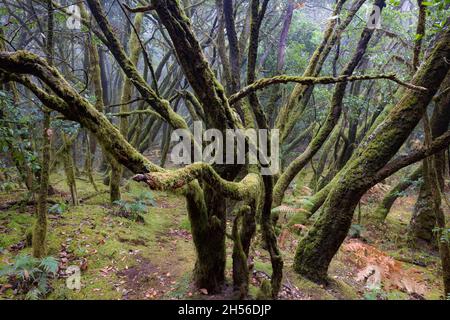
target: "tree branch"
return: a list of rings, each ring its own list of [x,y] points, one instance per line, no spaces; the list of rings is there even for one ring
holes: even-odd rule
[[[450,143],[450,131],[446,132],[437,138],[433,140],[429,147],[422,148],[405,155],[397,157],[387,164],[380,170],[377,173],[374,177],[374,180],[378,182],[383,180],[390,176],[401,169],[412,164],[439,152],[447,147]]]
[[[400,80],[393,74],[383,74],[381,75],[346,76],[332,77],[315,77],[293,76],[282,75],[269,78],[262,78],[247,86],[235,94],[229,97],[229,103],[233,104],[251,93],[251,92],[262,89],[275,84],[283,84],[293,82],[305,85],[329,84],[342,82],[381,79],[385,79],[393,81],[414,91],[427,91],[426,88],[414,85]]]
[[[151,11],[155,9],[153,5],[150,4],[146,6],[140,6],[133,8],[132,8],[125,3],[121,3],[122,6],[126,8],[129,12],[134,13],[139,13]]]
[[[191,182],[197,179],[205,182],[214,189],[217,190],[226,197],[236,200],[247,200],[256,198],[255,192],[262,189],[260,188],[261,180],[259,175],[255,173],[249,173],[239,182],[228,181],[220,177],[210,164],[198,162],[176,170],[161,172],[156,172],[134,175],[133,180],[140,182],[144,182],[153,190],[158,190],[173,191],[187,185]]]

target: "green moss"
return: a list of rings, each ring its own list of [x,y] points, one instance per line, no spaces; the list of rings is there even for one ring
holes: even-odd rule
[[[313,299],[324,300],[332,300],[336,299],[335,297],[326,290],[324,286],[319,285],[307,279],[300,276],[296,276],[294,279],[294,283],[300,290]]]
[[[360,297],[357,290],[349,285],[343,281],[336,278],[333,282],[340,295],[346,300],[353,300],[360,299]]]
[[[305,225],[308,221],[308,217],[307,213],[303,212],[297,212],[289,219],[288,226],[291,226],[296,224],[300,224]]]
[[[267,275],[271,275],[272,273],[272,267],[271,263],[267,263],[259,261],[260,260],[255,260],[254,263],[254,269],[258,271],[261,271],[267,274]]]
[[[271,284],[269,280],[265,279],[264,279],[261,284],[261,286],[257,292],[256,297],[257,300],[269,300],[272,298],[271,293]]]
[[[409,299],[409,295],[408,294],[397,290],[395,290],[391,291],[385,292],[386,298],[389,300],[407,300]]]
[[[179,224],[180,229],[188,231],[191,231],[191,225],[189,219],[187,217],[183,217],[181,220],[180,225]]]
[[[1,234],[0,241],[0,247],[6,248],[19,242],[19,241],[26,240],[27,236],[27,231],[30,230],[34,222],[34,219],[32,215],[28,213],[18,213],[12,210],[6,211],[0,211],[0,221],[5,221],[6,223],[1,223],[6,226],[8,230],[7,232]]]

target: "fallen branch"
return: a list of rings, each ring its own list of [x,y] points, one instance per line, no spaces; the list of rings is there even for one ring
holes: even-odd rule
[[[100,191],[95,193],[82,198],[78,201],[81,203],[83,203],[93,198],[102,194],[108,193],[110,191],[106,190],[102,190],[104,191]]]
[[[15,206],[32,206],[37,205],[37,201],[33,199],[19,199],[21,200],[16,200],[8,201],[0,205],[0,211],[3,210],[7,210]],[[46,203],[51,204],[58,204],[62,202],[63,201],[58,201],[50,199],[47,199]],[[66,203],[68,201],[62,200]]]

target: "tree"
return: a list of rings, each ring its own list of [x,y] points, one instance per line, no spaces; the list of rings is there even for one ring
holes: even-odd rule
[[[407,138],[422,117],[429,103],[436,92],[448,71],[449,67],[444,61],[448,59],[450,52],[450,29],[446,28],[434,50],[415,75],[412,82],[427,88],[427,92],[415,92],[407,90],[398,103],[392,110],[387,117],[377,128],[368,142],[358,151],[356,156],[350,161],[338,178],[337,183],[332,185],[331,190],[324,204],[322,214],[309,232],[300,242],[297,249],[294,268],[299,273],[314,280],[323,281],[326,277],[328,266],[345,238],[349,229],[354,211],[362,195],[372,186],[378,182],[375,178],[378,171],[382,169],[395,154]]]

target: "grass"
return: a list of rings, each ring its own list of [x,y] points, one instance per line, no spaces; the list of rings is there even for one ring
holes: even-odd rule
[[[68,265],[80,265],[87,260],[87,269],[82,271],[82,290],[68,290],[63,277],[52,282],[53,290],[47,299],[158,299],[203,298],[192,286],[192,273],[195,263],[195,252],[192,239],[185,236],[190,230],[190,223],[186,212],[185,201],[181,196],[165,192],[152,192],[157,204],[154,208],[149,205],[147,213],[143,214],[145,223],[139,223],[125,218],[112,215],[107,186],[97,177],[98,194],[85,178],[76,179],[80,199],[96,194],[92,198],[75,207],[71,206],[59,216],[50,214],[47,244],[48,254],[60,259],[62,253],[67,252]],[[404,262],[405,268],[418,268],[429,285],[424,297],[428,299],[440,299],[442,294],[438,255],[425,251],[412,251],[406,244],[405,229],[410,218],[410,206],[413,200],[403,199],[393,208],[384,225],[377,225],[370,219],[377,202],[362,206],[362,235],[368,243],[397,259],[415,258],[426,263],[427,267],[423,268]],[[410,295],[398,290],[372,292],[356,281],[342,251],[333,260],[329,271],[330,285],[326,287],[314,283],[295,274],[292,265],[298,236],[291,232],[282,253],[284,262],[284,282],[298,288],[302,299],[366,299],[381,296],[385,299],[409,299]],[[8,248],[25,240],[33,225],[34,207],[13,208],[0,212],[0,268],[12,262],[16,254],[32,252],[29,246],[15,252]],[[255,270],[270,275],[272,271],[269,257],[258,234],[252,244],[251,252]],[[297,181],[294,192],[286,196],[287,205],[296,207],[299,197],[307,196],[308,189],[302,187],[311,175],[306,169]],[[130,181],[122,189],[123,200],[132,201],[143,192],[148,192],[146,186]],[[300,213],[280,221],[287,224],[289,220],[310,227],[313,222]],[[227,240],[227,278],[231,284],[232,252],[232,242]],[[0,193],[0,202],[25,197],[24,191]],[[56,189],[67,192],[65,181],[58,175],[53,175],[50,180]],[[251,297],[257,297],[259,286],[251,282],[249,292]],[[138,282],[126,277],[133,269],[139,277],[145,276]],[[0,299],[16,298],[11,290],[6,290]],[[62,202],[62,196],[56,195],[51,198]],[[148,271],[141,268],[148,266]]]
[[[177,274],[182,274],[182,285],[190,275],[194,263],[193,259],[194,255],[191,243],[179,240],[174,246],[174,239],[167,237],[168,231],[173,225],[174,221],[185,221],[185,209],[183,200],[171,194],[154,192],[158,207],[150,207],[144,216],[145,224],[139,223],[120,217],[112,216],[107,191],[90,199],[81,205],[69,208],[60,216],[50,216],[48,229],[47,248],[48,255],[59,257],[63,244],[70,256],[68,264],[79,265],[83,258],[88,260],[88,267],[82,274],[82,287],[79,291],[67,289],[63,278],[53,282],[54,289],[48,299],[120,299],[126,289],[117,272],[139,264],[138,259],[149,259],[163,270],[166,263],[168,268],[174,269],[164,247],[167,243],[172,245],[171,250],[175,251],[173,257],[176,261]],[[26,239],[27,230],[31,230],[34,220],[31,206],[26,212],[20,213],[16,209],[0,212],[1,225],[7,228],[7,232],[0,236],[0,247],[6,249]],[[148,191],[144,186],[131,182],[123,192],[123,198],[130,201],[141,192]],[[80,199],[96,192],[86,180],[76,179]],[[0,255],[0,267],[11,262],[17,253],[5,249]],[[56,176],[52,176],[53,186],[59,190],[67,189],[64,181],[58,181]],[[107,190],[99,178],[97,184],[103,192]],[[27,247],[19,251],[23,253],[30,253],[31,248]],[[101,272],[109,267],[114,267],[113,272]],[[169,203],[171,207],[165,207]]]

